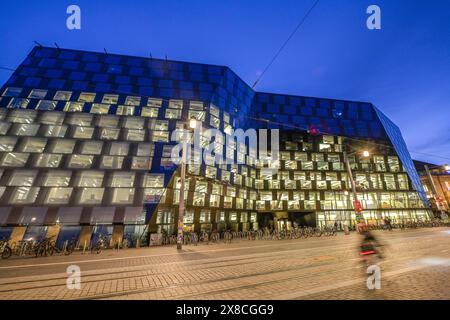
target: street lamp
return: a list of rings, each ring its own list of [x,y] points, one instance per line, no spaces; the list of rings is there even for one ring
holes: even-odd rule
[[[185,185],[186,173],[187,151],[188,153],[187,146],[187,139],[188,139],[186,129],[183,133],[182,157],[180,164],[181,168],[180,183],[180,190],[179,211],[178,218],[177,241],[177,249],[180,250],[182,249],[183,240],[184,236],[184,224],[185,202],[184,196],[185,194]],[[189,122],[189,127],[195,130],[197,127],[197,120],[192,118]]]

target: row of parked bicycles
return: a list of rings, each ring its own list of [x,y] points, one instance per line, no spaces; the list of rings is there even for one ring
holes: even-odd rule
[[[62,246],[57,246],[56,241],[52,238],[45,238],[39,241],[27,240],[23,240],[16,243],[8,244],[8,241],[4,240],[0,240],[0,255],[2,259],[7,259],[13,256],[21,256],[19,257],[28,256],[43,257],[52,256],[56,254],[65,255],[71,255],[77,248],[77,241],[73,239],[69,241],[65,241]],[[92,253],[101,253],[103,249],[107,249],[109,245],[108,237],[104,235],[100,235],[95,243],[87,249]]]
[[[269,230],[268,228],[252,231],[254,230],[246,231],[233,231],[227,230],[219,231],[215,230],[210,232],[204,231],[199,233],[193,232],[184,232],[183,242],[185,246],[191,244],[196,245],[200,243],[205,243],[205,244],[222,242],[227,243],[231,243],[232,241],[253,240],[281,240],[328,236],[336,236],[337,232],[336,228],[332,227],[315,228],[309,227],[300,227],[290,230]],[[162,240],[162,245],[173,245],[177,243],[177,239],[176,235],[170,235],[164,234]]]
[[[434,219],[429,221],[400,221],[392,223],[388,223],[375,225],[369,225],[366,227],[370,230],[378,230],[407,229],[428,228],[441,227],[450,226],[450,223],[439,219]]]

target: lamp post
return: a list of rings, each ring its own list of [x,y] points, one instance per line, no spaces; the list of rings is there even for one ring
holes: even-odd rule
[[[357,198],[356,185],[353,177],[353,173],[350,164],[349,160],[349,156],[350,156],[360,152],[359,151],[348,154],[344,151],[343,154],[344,160],[349,178],[351,183],[352,191],[353,204],[356,216],[356,219],[359,224],[360,221],[359,216],[361,212],[362,207],[361,207]],[[362,153],[363,158],[364,157],[368,157],[370,156],[370,152],[366,150],[365,149]]]
[[[182,249],[183,240],[184,236],[184,224],[185,202],[185,197],[184,199],[185,191],[186,168],[187,156],[187,139],[188,139],[186,129],[183,133],[182,152],[182,156],[180,164],[181,168],[180,181],[180,188],[179,211],[178,218],[177,241],[177,249],[180,250]],[[197,122],[195,119],[191,119],[189,123],[189,127],[194,130],[197,126]]]

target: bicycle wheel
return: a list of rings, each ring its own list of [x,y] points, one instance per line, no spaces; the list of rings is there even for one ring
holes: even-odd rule
[[[1,256],[2,259],[6,259],[10,258],[12,254],[12,250],[7,246],[3,249]]]

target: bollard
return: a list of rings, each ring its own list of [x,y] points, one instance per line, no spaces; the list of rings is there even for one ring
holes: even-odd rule
[[[64,241],[62,252],[65,253],[67,248],[68,240]]]
[[[85,253],[86,249],[86,247],[87,243],[85,242],[87,242],[85,239],[83,249],[83,255]]]

